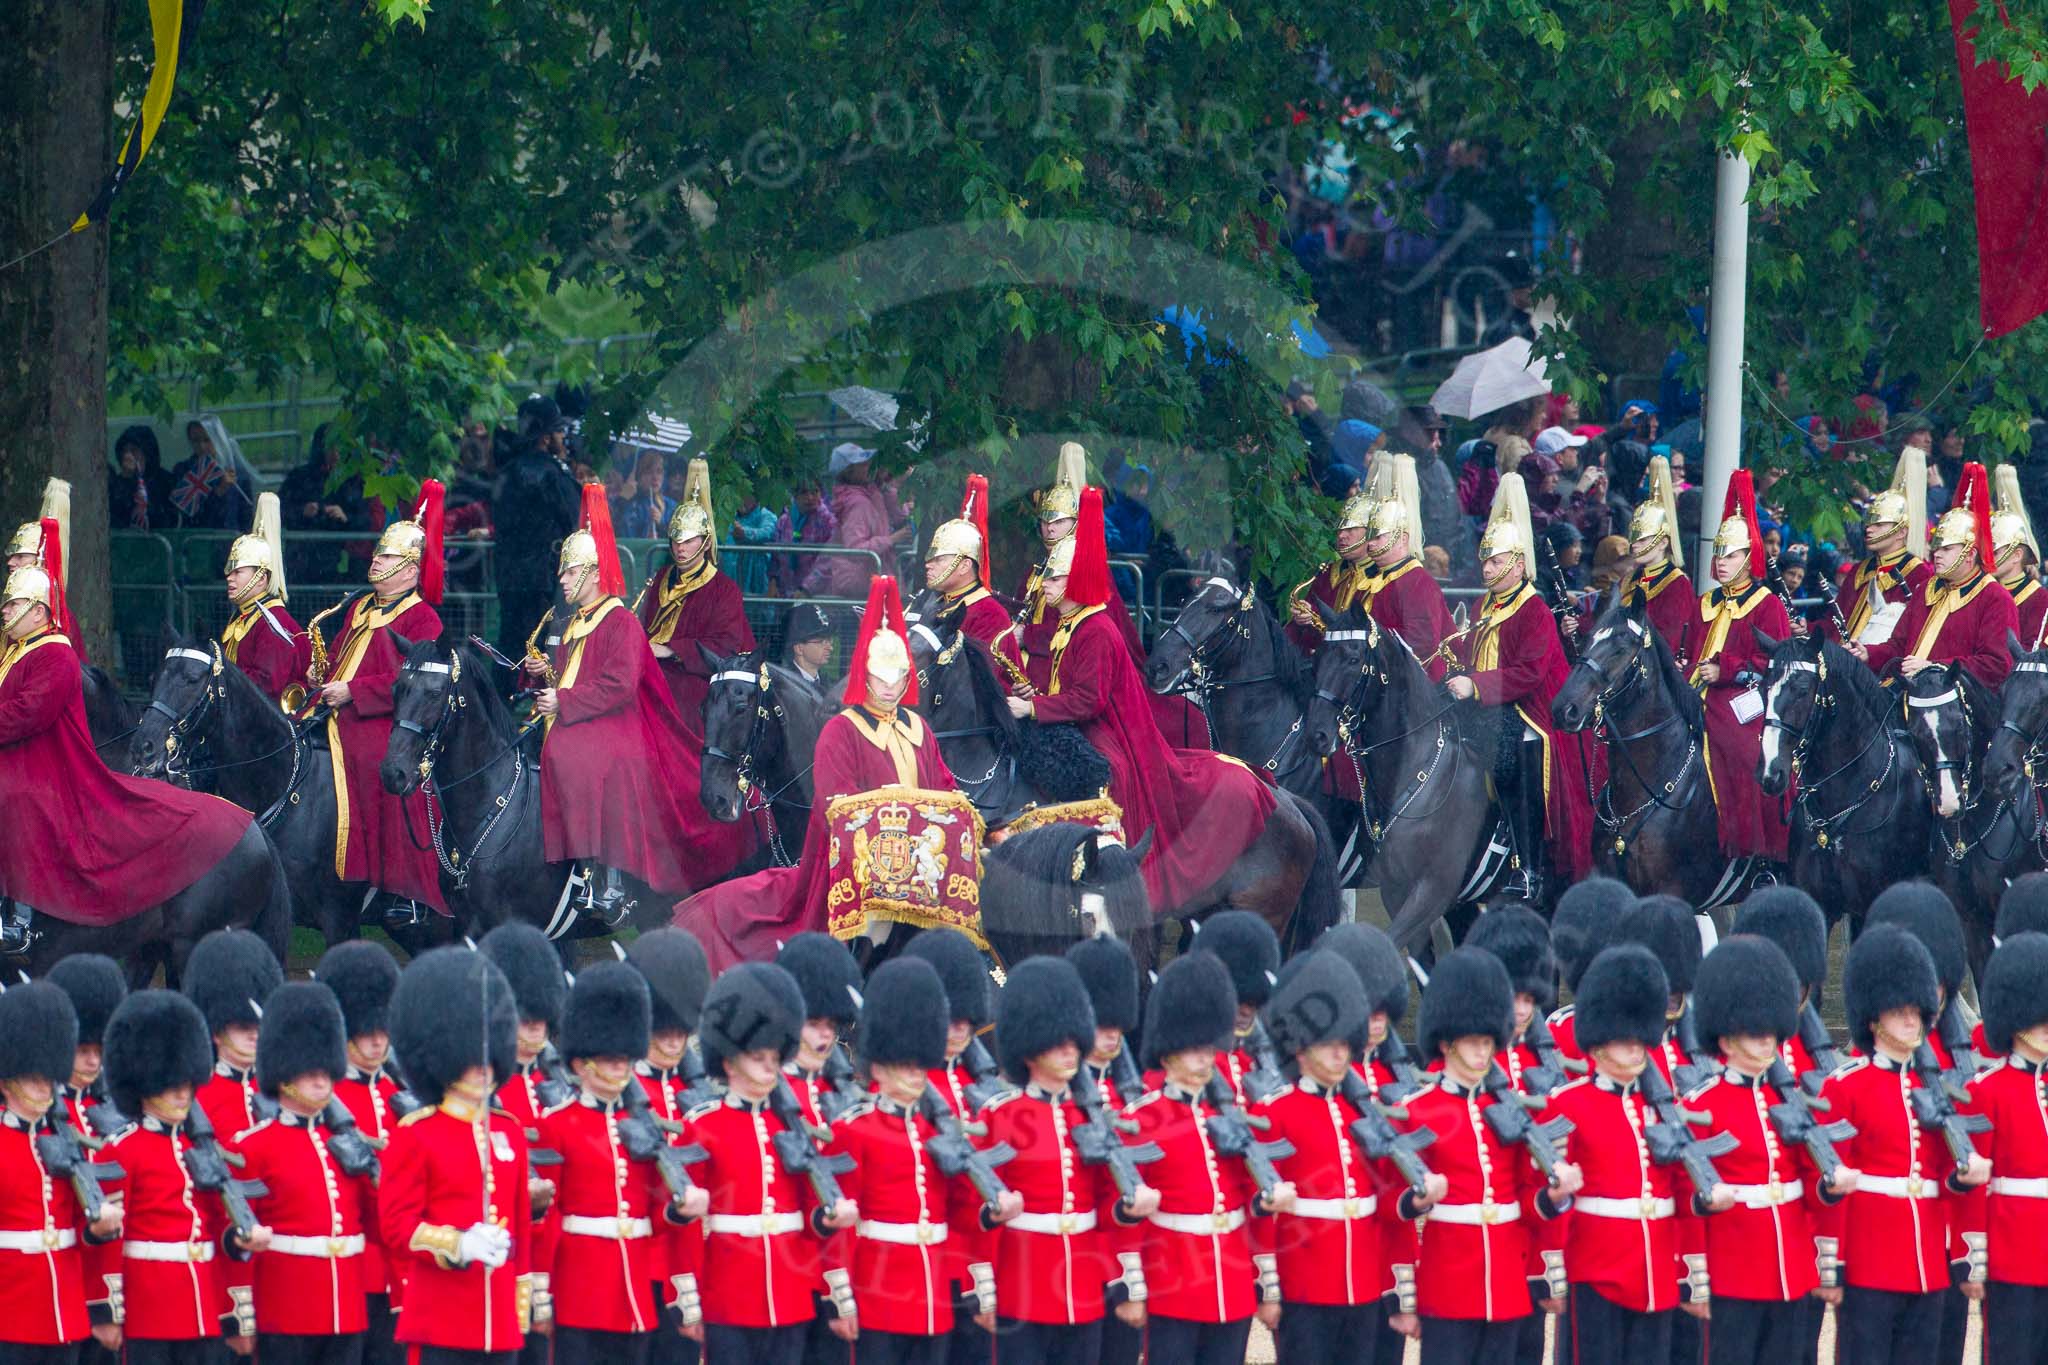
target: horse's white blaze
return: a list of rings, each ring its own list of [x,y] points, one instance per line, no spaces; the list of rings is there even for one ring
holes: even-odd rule
[[[1937,710],[1932,704],[1915,708],[1928,734],[1935,758],[1937,777],[1937,811],[1944,818],[1953,818],[1959,807],[1959,794],[1953,768],[1945,766],[1948,762],[1941,739]]]
[[[1781,732],[1776,726],[1780,719],[1779,705],[1785,680],[1781,678],[1767,686],[1765,697],[1765,708],[1766,724],[1763,731],[1761,754],[1766,770],[1775,766],[1778,760]]]

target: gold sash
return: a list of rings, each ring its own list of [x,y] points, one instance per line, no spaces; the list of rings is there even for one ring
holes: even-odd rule
[[[46,645],[61,643],[69,646],[70,640],[54,627],[49,627],[42,633],[22,641],[10,643],[0,655],[0,684],[4,684],[6,678],[15,664],[30,653]]]
[[[1369,615],[1378,595],[1396,580],[1421,567],[1419,560],[1412,557],[1405,559],[1390,570],[1377,570],[1369,574],[1362,572],[1356,575],[1356,587],[1362,594],[1362,607]]]
[[[1857,640],[1867,623],[1871,612],[1871,588],[1873,581],[1888,577],[1896,584],[1902,584],[1916,563],[1908,552],[1901,551],[1880,561],[1867,556],[1859,565],[1852,581],[1850,610],[1846,623],[1846,636],[1849,641]],[[1879,593],[1884,594],[1885,586],[1880,582]]]
[[[357,602],[335,647],[335,662],[327,681],[351,681],[364,656],[372,632],[386,627],[421,600],[415,591],[406,593],[387,604],[380,604],[372,597]],[[334,865],[337,878],[346,880],[346,850],[350,825],[350,805],[343,746],[336,713],[329,715],[326,725],[337,814]]]
[[[1653,574],[1638,576],[1632,584],[1631,595],[1645,604],[1654,600],[1679,579],[1680,575],[1674,566],[1667,563],[1661,569]]]
[[[1493,670],[1499,668],[1499,650],[1498,633],[1503,624],[1517,613],[1525,602],[1537,596],[1533,587],[1525,581],[1505,600],[1489,593],[1476,628],[1473,653],[1472,672]]]
[[[918,787],[917,755],[925,733],[920,715],[899,706],[886,716],[862,706],[845,708],[842,713],[852,721],[857,732],[866,740],[889,756],[897,774],[897,786]]]
[[[1762,584],[1751,581],[1745,588],[1741,597],[1732,599],[1721,586],[1711,590],[1700,598],[1700,619],[1708,628],[1706,639],[1699,654],[1692,680],[1695,687],[1700,686],[1698,666],[1714,660],[1725,644],[1729,630],[1734,622],[1746,618],[1770,593]]]
[[[598,625],[613,611],[623,605],[617,597],[606,597],[592,607],[575,612],[563,633],[560,644],[567,649],[567,657],[559,673],[558,690],[573,687],[576,683],[585,644]],[[544,743],[559,717],[559,711],[545,718],[543,729]]]
[[[688,596],[711,580],[717,573],[715,556],[707,549],[695,569],[682,573],[672,564],[656,582],[667,581],[659,590],[658,608],[647,629],[649,644],[667,646],[672,638]]]
[[[1051,668],[1046,695],[1058,695],[1061,687],[1060,669],[1064,653],[1076,628],[1086,619],[1106,609],[1102,604],[1083,608],[1065,619],[1056,629],[1051,640]]]
[[[1930,579],[1923,590],[1929,609],[1919,634],[1908,653],[1908,657],[1930,658],[1929,650],[1934,646],[1944,625],[1952,614],[1972,601],[1992,579],[1980,571],[1969,584],[1961,588],[1956,588],[1937,579]]]
[[[267,607],[279,601],[276,597],[265,597],[246,608],[224,627],[220,638],[223,654],[227,661],[238,663],[238,646],[252,629]]]

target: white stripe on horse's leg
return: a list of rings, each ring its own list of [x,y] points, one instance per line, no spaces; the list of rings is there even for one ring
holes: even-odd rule
[[[1357,893],[1355,889],[1345,889],[1340,894],[1340,903],[1341,907],[1340,920],[1344,923],[1357,923]]]
[[[1699,913],[1695,916],[1698,933],[1701,941],[1703,955],[1713,949],[1719,941],[1717,929],[1713,917],[1705,913]]]

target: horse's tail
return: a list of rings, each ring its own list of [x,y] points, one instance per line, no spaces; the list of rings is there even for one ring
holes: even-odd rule
[[[1304,883],[1294,913],[1289,920],[1283,942],[1283,955],[1290,956],[1308,947],[1327,929],[1338,922],[1341,915],[1340,887],[1335,842],[1326,821],[1312,802],[1283,793],[1301,812],[1313,831],[1316,846],[1308,877]]]

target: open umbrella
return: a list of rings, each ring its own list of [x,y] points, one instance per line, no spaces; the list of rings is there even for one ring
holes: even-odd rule
[[[1492,348],[1462,358],[1451,375],[1434,393],[1430,403],[1440,414],[1469,420],[1550,391],[1543,361],[1532,359],[1530,340],[1516,336]]]

